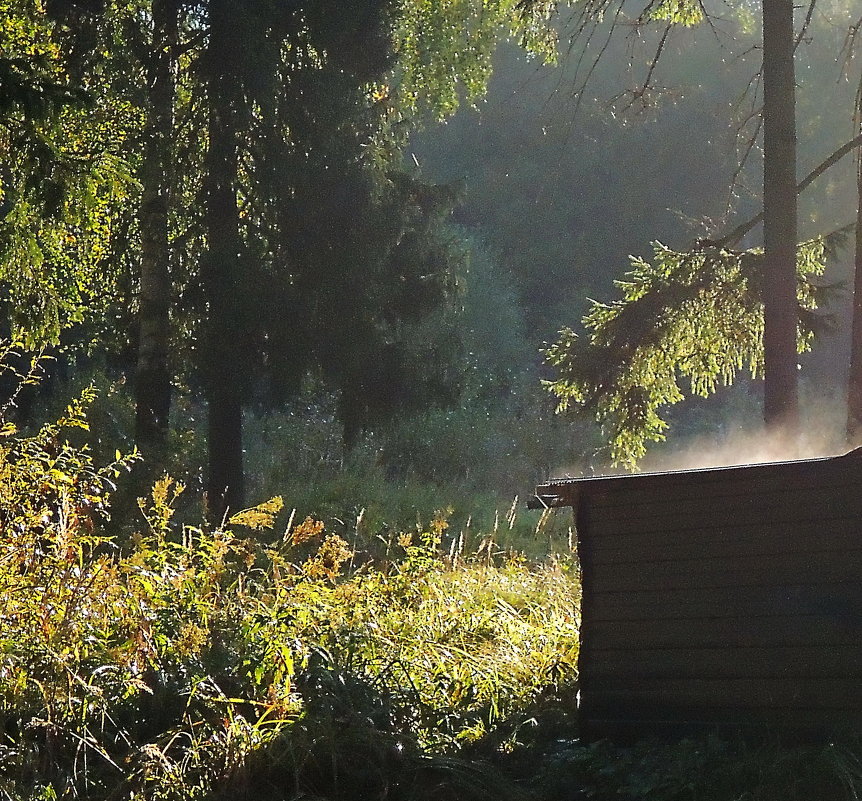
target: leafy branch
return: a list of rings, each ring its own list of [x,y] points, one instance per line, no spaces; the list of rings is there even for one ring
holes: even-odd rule
[[[735,251],[704,244],[689,252],[676,252],[656,241],[653,260],[631,257],[632,270],[615,284],[622,290],[622,298],[609,304],[595,302],[583,321],[588,333],[583,339],[570,329],[562,330],[559,340],[545,350],[546,359],[557,371],[559,378],[543,383],[558,400],[558,413],[576,406],[591,414],[605,426],[613,463],[635,469],[649,442],[663,441],[668,424],[660,412],[685,398],[681,383],[687,380],[691,394],[707,397],[720,386],[730,385],[744,368],[756,377],[763,371],[762,249]],[[799,309],[798,351],[808,351],[816,329],[827,319],[816,311],[827,288],[813,280],[822,275],[827,257],[846,238],[847,228],[831,234],[802,243],[797,250],[797,289]]]

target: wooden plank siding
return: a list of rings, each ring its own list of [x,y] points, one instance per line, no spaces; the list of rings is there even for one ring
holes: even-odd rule
[[[537,495],[548,506],[574,506],[583,584],[579,715],[584,736],[638,737],[695,727],[754,725],[822,734],[849,727],[862,731],[862,449],[834,458],[694,471],[552,481],[537,488]]]

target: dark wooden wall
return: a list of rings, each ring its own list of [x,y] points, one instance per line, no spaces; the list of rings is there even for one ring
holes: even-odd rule
[[[583,584],[579,712],[585,736],[627,738],[719,725],[752,725],[817,735],[849,727],[862,731],[862,454],[862,449],[837,458],[711,470],[549,482],[537,491],[558,506],[575,506]]]

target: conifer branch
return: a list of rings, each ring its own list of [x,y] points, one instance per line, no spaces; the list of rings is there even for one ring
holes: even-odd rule
[[[740,371],[747,370],[754,378],[763,374],[763,255],[761,249],[739,252],[703,245],[691,251],[677,252],[655,242],[652,259],[631,258],[631,271],[615,282],[623,297],[608,304],[595,302],[582,322],[586,331],[582,338],[569,328],[560,332],[558,341],[544,349],[547,363],[556,369],[557,379],[542,383],[558,400],[558,412],[575,407],[593,415],[604,427],[613,463],[634,470],[648,443],[663,440],[669,424],[662,416],[665,409],[683,400],[689,394],[707,397],[723,385],[731,385]],[[828,321],[818,310],[830,288],[819,285],[828,254],[841,236],[840,232],[801,243],[797,250],[797,351],[808,351],[815,333]],[[688,393],[680,385],[687,382]]]

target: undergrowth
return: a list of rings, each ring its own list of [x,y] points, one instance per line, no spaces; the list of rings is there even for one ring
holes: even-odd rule
[[[857,738],[803,745],[782,744],[778,738],[723,739],[713,735],[673,742],[652,740],[629,747],[614,746],[604,740],[585,747],[569,745],[544,759],[534,781],[544,789],[546,798],[585,801],[613,799],[620,801],[856,801],[862,792],[862,744]]]
[[[116,453],[102,465],[76,437],[87,428],[88,391],[53,423],[26,435],[8,423],[0,427],[0,799],[31,799],[275,801],[318,799],[333,801],[515,801],[852,801],[862,790],[862,750],[858,742],[798,747],[705,739],[620,746],[578,743],[572,721],[577,683],[579,574],[564,546],[557,557],[532,564],[503,544],[513,525],[514,505],[483,527],[456,522],[445,509],[426,523],[404,528],[371,526],[360,509],[354,520],[321,520],[283,509],[280,497],[236,514],[218,528],[188,524],[176,512],[178,501],[191,491],[163,476],[137,504],[137,525],[111,523],[112,497],[139,456]]]
[[[346,540],[318,520],[292,518],[285,530],[270,531],[282,506],[280,497],[237,514],[217,528],[176,523],[173,513],[183,485],[165,476],[139,504],[140,526],[127,538],[107,526],[115,483],[138,457],[119,454],[106,466],[97,466],[87,447],[70,445],[69,434],[86,427],[86,396],[55,423],[27,436],[5,426],[0,463],[0,798],[185,799],[210,796],[217,790],[237,798],[270,782],[278,798],[323,797],[342,798],[505,797],[508,791],[479,766],[456,758],[466,747],[497,733],[496,748],[509,748],[535,703],[572,694],[577,652],[577,574],[565,560],[532,567],[490,549],[468,560],[462,547],[441,548],[447,524],[444,517],[387,541],[387,559],[376,565],[358,558]]]
[[[567,470],[578,473],[596,436],[587,426],[561,422],[543,398],[527,397],[520,406],[489,409],[469,405],[456,410],[435,410],[407,417],[387,430],[367,432],[349,454],[344,449],[333,396],[308,393],[279,409],[250,408],[244,415],[245,473],[250,498],[285,497],[287,506],[280,524],[294,511],[299,520],[311,515],[363,551],[378,550],[379,538],[394,541],[401,532],[425,526],[438,510],[446,510],[449,535],[462,539],[464,553],[476,552],[491,532],[498,551],[516,550],[537,561],[552,553],[570,554],[573,522],[570,510],[557,510],[550,515],[526,509],[526,500],[539,482]],[[164,449],[145,451],[131,478],[121,483],[111,500],[118,526],[127,529],[138,496],[147,493],[155,479],[167,472],[188,487],[178,502],[177,519],[193,525],[202,517],[201,497],[205,486],[201,465],[206,462],[206,411],[190,392],[178,392],[173,405],[170,435]],[[62,412],[61,397],[79,393],[93,383],[99,392],[87,411],[93,430],[88,438],[96,459],[109,460],[117,447],[131,447],[135,405],[127,383],[102,367],[76,368],[71,381],[51,388],[32,413],[39,419],[53,419]]]

